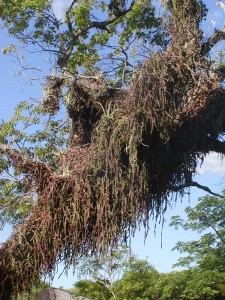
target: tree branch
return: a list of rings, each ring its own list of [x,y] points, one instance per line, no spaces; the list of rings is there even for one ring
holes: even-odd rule
[[[221,142],[222,141],[215,140],[211,138],[209,138],[209,151],[213,151],[217,153],[224,154],[225,156],[225,141]]]
[[[223,10],[225,13],[225,4],[220,0],[218,1],[217,1],[216,5],[220,6]]]
[[[212,195],[217,197],[225,199],[224,198],[224,196],[220,194],[214,193],[209,187],[205,186],[202,185],[194,181],[189,181],[191,182],[186,182],[185,184],[174,187],[171,187],[171,190],[175,192],[177,192],[186,188],[195,187],[196,187],[203,190]]]
[[[76,1],[77,0],[74,0],[71,4],[69,8],[66,13],[67,25],[69,30],[72,37],[67,48],[67,49],[62,57],[58,60],[58,64],[61,68],[65,67],[67,61],[71,55],[76,41],[78,38],[88,32],[89,30],[94,28],[102,30],[108,30],[107,26],[113,23],[119,19],[120,17],[124,16],[129,12],[130,12],[135,3],[135,0],[132,0],[132,1],[129,8],[123,11],[117,16],[114,15],[103,21],[93,21],[87,26],[81,29],[79,29],[75,34],[73,28],[72,23],[69,17],[69,13],[71,10]]]
[[[220,233],[215,227],[216,226],[214,226],[210,224],[209,224],[215,232],[224,245],[225,245],[225,240]]]
[[[210,51],[219,41],[224,40],[225,40],[225,24],[222,29],[223,30],[217,30],[216,28],[213,34],[206,42],[202,44],[201,49],[201,55],[205,55],[210,52]]]
[[[0,154],[6,155],[12,162],[12,165],[17,168],[23,173],[32,174],[36,177],[38,177],[39,173],[43,173],[44,172],[49,175],[53,175],[53,171],[49,166],[44,163],[38,162],[36,162],[32,160],[25,155],[24,155],[17,150],[8,145],[0,143]]]

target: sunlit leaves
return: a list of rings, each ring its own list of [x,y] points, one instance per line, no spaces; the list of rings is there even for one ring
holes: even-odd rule
[[[51,117],[47,119],[42,115],[40,106],[33,103],[21,102],[15,109],[15,113],[7,122],[3,122],[0,127],[0,142],[5,144],[12,145],[20,150],[21,154],[34,160],[47,163],[51,166],[56,167],[59,161],[58,152],[66,147],[68,128],[67,124],[64,120]],[[1,175],[0,188],[0,222],[1,228],[7,222],[14,224],[23,219],[31,212],[31,209],[36,197],[30,181],[28,185],[27,180],[22,171],[18,172],[16,168],[13,167],[11,160],[1,153],[0,158],[0,171]],[[41,125],[45,124],[45,130],[42,130]]]
[[[22,177],[20,180],[15,177],[13,179],[0,179],[0,229],[2,229],[7,222],[15,226],[19,222],[30,214],[34,199],[32,199],[29,193],[24,196],[23,193],[27,188],[23,182]],[[11,177],[14,175],[10,175]]]
[[[132,36],[134,36],[138,39],[142,38],[144,43],[148,41],[149,41],[151,33],[152,28],[157,28],[159,25],[159,20],[156,20],[158,19],[154,17],[154,9],[150,4],[149,6],[149,1],[144,0],[140,0],[135,3],[130,13],[125,17],[124,21],[122,21],[122,27],[123,29],[120,35],[120,44],[126,43]]]
[[[5,56],[5,54],[14,53],[16,51],[16,47],[12,44],[11,44],[6,47],[7,48],[2,49],[2,52]]]
[[[89,1],[81,1],[83,2],[79,4],[81,5],[76,6],[74,13],[74,19],[76,23],[76,26],[78,30],[83,28],[84,26],[87,27],[89,25],[90,21],[90,12],[91,6]]]
[[[224,227],[225,223],[225,198],[216,198],[208,195],[199,199],[199,203],[193,208],[189,206],[185,209],[187,216],[187,221],[182,220],[179,216],[174,216],[170,225],[175,227],[177,229],[180,227],[186,230],[196,231],[202,234],[200,238],[197,240],[185,242],[178,241],[173,250],[176,250],[185,255],[178,260],[176,266],[189,267],[195,265],[198,267],[198,272],[194,272],[190,283],[185,290],[188,296],[186,299],[193,299],[194,292],[200,294],[205,295],[203,299],[215,299],[210,297],[212,297],[221,291],[220,282],[224,283],[223,279],[225,275],[225,265],[224,261],[225,253],[225,231]]]
[[[45,9],[49,8],[50,2],[50,1],[39,0],[35,1],[31,0],[24,0],[20,1],[14,0],[5,0],[0,2],[0,16],[4,22],[6,27],[8,28],[10,33],[15,35],[21,33],[28,27],[32,17],[39,12]]]
[[[70,8],[69,2],[65,4],[64,17],[60,20],[55,17],[51,1],[46,1],[40,0],[36,1],[26,0],[20,1],[20,6],[16,0],[10,0],[0,3],[0,15],[8,32],[25,43],[33,45],[42,51],[51,48],[55,54],[62,55],[62,51],[66,51],[70,49],[67,66],[72,72],[90,72],[90,68],[99,68],[101,73],[108,73],[110,78],[113,77],[119,85],[123,85],[127,83],[128,76],[130,71],[129,64],[136,65],[136,61],[143,51],[142,47],[151,43],[161,44],[160,21],[155,15],[154,9],[150,1],[144,0],[138,0],[129,12],[108,25],[98,27],[93,24],[107,20],[113,17],[108,7],[108,2],[96,0],[89,1],[85,0],[76,1]],[[11,52],[12,48],[6,48],[4,52]],[[113,63],[113,68],[109,73],[109,65]],[[130,3],[127,3],[126,8],[128,8]]]

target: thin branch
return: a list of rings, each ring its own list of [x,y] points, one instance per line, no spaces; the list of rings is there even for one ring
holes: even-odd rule
[[[70,33],[73,38],[74,38],[74,32],[71,20],[69,15],[73,7],[77,1],[78,0],[73,0],[70,6],[66,12],[65,16],[66,16],[67,25]]]
[[[67,16],[67,23],[69,30],[72,35],[72,38],[64,55],[62,59],[64,63],[67,61],[72,53],[74,46],[74,44],[78,38],[86,33],[91,29],[94,28],[102,30],[108,30],[107,27],[108,25],[112,24],[116,21],[121,17],[126,15],[129,11],[130,12],[133,7],[135,3],[135,0],[132,0],[132,1],[129,8],[121,12],[118,16],[114,16],[114,15],[103,21],[93,21],[87,26],[81,29],[80,29],[75,33],[68,15],[71,8],[72,8],[76,1],[74,0],[66,14]]]
[[[21,38],[22,37],[27,41],[25,42],[29,45],[34,45],[34,44],[38,45],[38,46],[41,50],[36,51],[38,50],[32,52],[30,51],[32,53],[44,52],[48,52],[60,54],[64,54],[64,52],[60,50],[48,48],[46,48],[43,46],[43,42],[41,40],[39,41],[35,39],[30,36],[23,34],[21,34]]]
[[[225,245],[225,240],[220,233],[215,227],[215,226],[209,224],[215,232],[224,245]]]
[[[212,195],[217,197],[225,199],[224,198],[224,196],[220,194],[213,192],[209,187],[205,186],[202,185],[194,181],[190,181],[192,182],[186,182],[185,184],[174,187],[171,187],[171,190],[175,192],[177,192],[186,188],[195,187],[199,188],[199,189],[203,190]]]

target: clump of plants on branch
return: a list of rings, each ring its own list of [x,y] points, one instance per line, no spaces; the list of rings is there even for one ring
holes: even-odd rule
[[[48,76],[44,97],[41,104],[44,113],[55,114],[60,106],[59,101],[65,88],[64,101],[68,120],[66,124],[68,137],[67,147],[54,155],[54,164],[43,160],[36,154],[30,155],[12,147],[6,142],[0,143],[0,153],[16,171],[23,184],[23,193],[30,185],[35,199],[31,211],[0,249],[0,293],[3,299],[8,299],[10,293],[27,289],[42,276],[53,277],[59,263],[63,261],[66,267],[74,266],[79,257],[93,255],[98,256],[109,252],[119,244],[128,242],[139,226],[144,225],[148,233],[150,217],[157,219],[166,208],[169,201],[178,194],[182,196],[190,186],[196,186],[209,191],[207,187],[201,186],[193,180],[198,162],[204,160],[204,156],[211,151],[225,154],[224,142],[220,139],[225,130],[225,92],[222,86],[223,74],[220,67],[212,72],[208,63],[207,56],[210,50],[223,36],[223,31],[218,38],[217,31],[209,40],[203,41],[200,23],[206,12],[205,7],[201,1],[189,0],[184,3],[178,0],[164,2],[168,14],[166,20],[168,27],[166,34],[169,44],[167,48],[149,54],[149,58],[142,64],[133,68],[129,87],[124,88],[107,84],[107,79],[98,75],[74,74],[70,67],[76,60],[74,49],[82,49],[85,55],[87,35],[91,29],[96,30],[93,34],[94,40],[98,39],[98,45],[107,44],[110,32],[114,32],[120,22],[134,26],[129,18],[129,14],[134,14],[137,18],[137,31],[141,34],[140,19],[140,4],[147,17],[149,1],[132,1],[128,9],[123,1],[123,7],[118,11],[108,9],[108,18],[104,21],[91,20],[91,4],[85,8],[86,1],[72,2],[65,15],[65,20],[68,30],[66,35],[59,35],[60,50],[54,51],[58,54],[57,61],[61,73],[60,77]],[[52,23],[60,30],[56,17],[52,15]],[[75,16],[80,12],[83,17],[83,23]],[[125,42],[129,44],[131,36],[127,32]],[[43,11],[41,16],[44,18],[47,12]],[[102,3],[103,10],[106,10],[106,4]],[[125,50],[118,48],[122,55]],[[96,55],[94,46],[91,51]],[[74,12],[75,22],[71,17]],[[146,30],[150,28],[146,22]],[[128,67],[128,60],[124,61]]]

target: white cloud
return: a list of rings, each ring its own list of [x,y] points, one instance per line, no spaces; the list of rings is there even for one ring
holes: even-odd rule
[[[212,173],[216,173],[219,175],[225,175],[225,161],[223,161],[221,160],[219,155],[215,153],[209,153],[211,154],[207,155],[204,161],[204,162],[201,167],[198,167],[198,172],[199,174]]]
[[[71,0],[53,0],[52,5],[53,10],[55,14],[58,19],[62,19],[64,16],[65,12],[67,8],[71,2]]]

